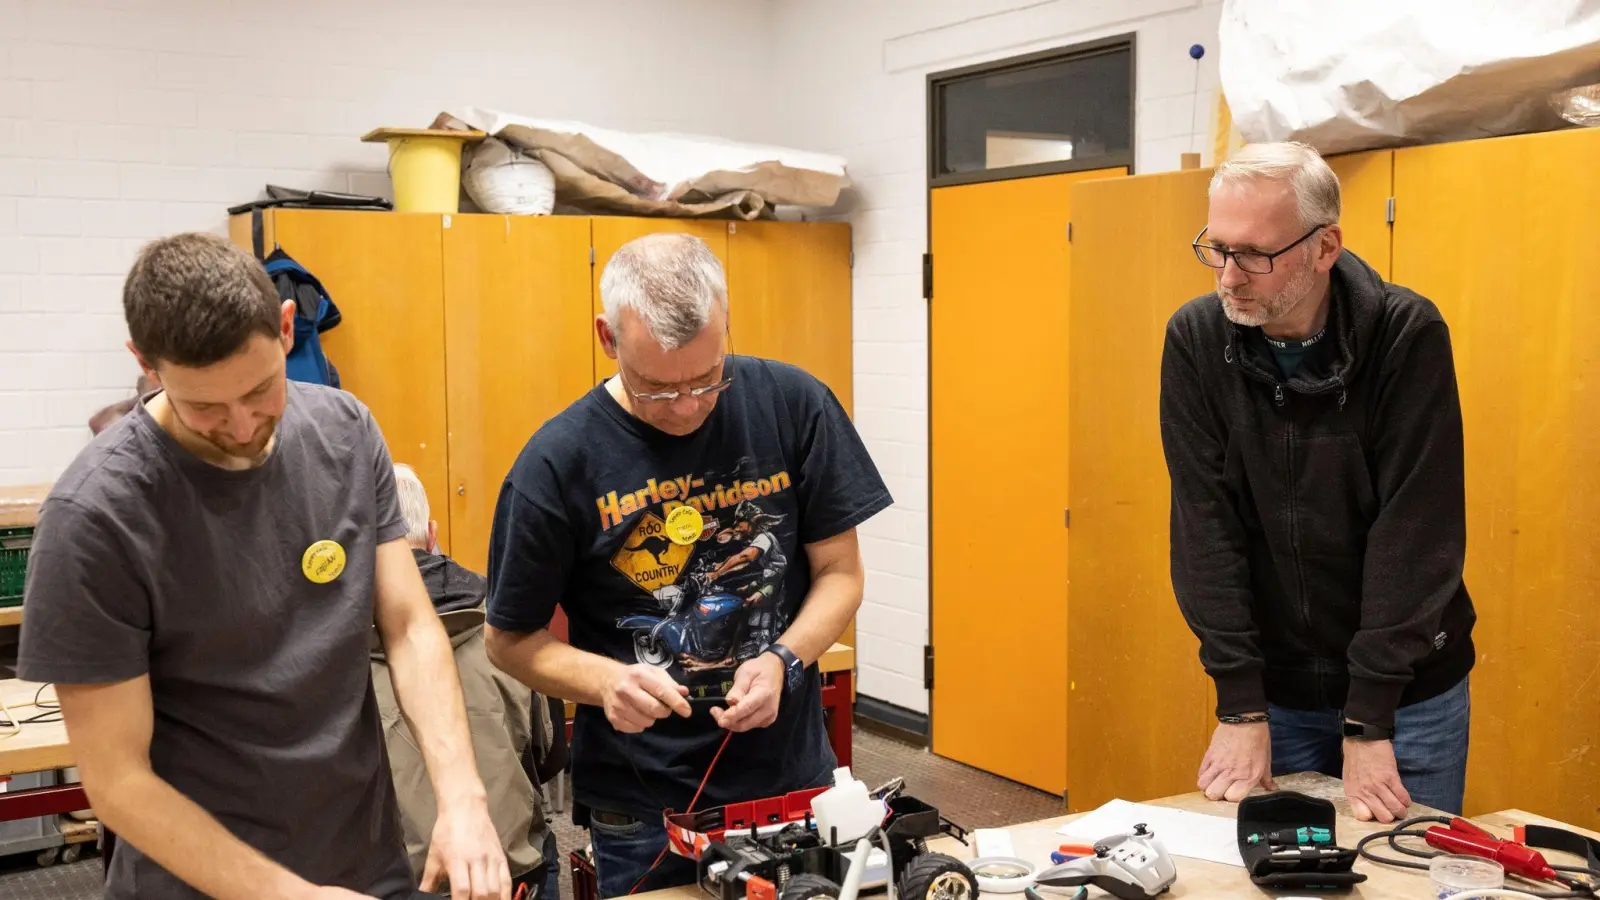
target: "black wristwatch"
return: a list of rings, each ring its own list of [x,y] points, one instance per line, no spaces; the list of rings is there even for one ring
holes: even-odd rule
[[[1391,727],[1384,727],[1346,720],[1343,724],[1343,736],[1348,739],[1370,741],[1378,741],[1393,740],[1395,730]]]
[[[803,681],[805,668],[802,662],[790,649],[779,643],[771,643],[764,652],[775,654],[782,662],[784,674],[785,693],[791,693],[799,689]]]

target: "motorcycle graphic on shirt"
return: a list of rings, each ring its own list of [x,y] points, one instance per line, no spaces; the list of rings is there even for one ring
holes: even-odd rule
[[[779,607],[781,586],[788,563],[776,530],[788,517],[770,511],[756,500],[742,500],[728,510],[705,516],[699,538],[688,546],[657,538],[653,514],[643,517],[612,563],[655,597],[659,613],[622,616],[616,626],[632,635],[635,656],[639,663],[666,668],[677,666],[687,675],[730,669],[762,652],[787,625]]]

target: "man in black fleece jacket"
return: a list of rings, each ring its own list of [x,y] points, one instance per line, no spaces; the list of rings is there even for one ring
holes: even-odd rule
[[[1199,787],[1214,799],[1240,800],[1256,785],[1273,788],[1272,775],[1312,769],[1341,777],[1357,817],[1387,822],[1404,815],[1411,801],[1458,813],[1464,789],[1475,613],[1462,580],[1465,539],[1462,426],[1448,328],[1432,302],[1381,277],[1341,244],[1338,179],[1314,150],[1298,143],[1247,146],[1218,169],[1211,183],[1208,224],[1194,244],[1199,260],[1217,270],[1217,291],[1187,303],[1169,321],[1162,364],[1160,420],[1171,485],[1171,573],[1176,596],[1217,689],[1219,722],[1199,772]]]

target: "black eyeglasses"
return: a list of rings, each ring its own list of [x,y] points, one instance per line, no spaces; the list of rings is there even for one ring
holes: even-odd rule
[[[1279,256],[1300,245],[1327,225],[1319,224],[1290,244],[1275,252],[1267,253],[1256,251],[1238,251],[1228,250],[1206,243],[1201,243],[1200,239],[1205,235],[1207,228],[1203,228],[1192,245],[1198,258],[1203,264],[1216,269],[1224,268],[1229,257],[1233,258],[1235,263],[1241,271],[1252,274],[1270,274],[1273,270],[1273,261]]]

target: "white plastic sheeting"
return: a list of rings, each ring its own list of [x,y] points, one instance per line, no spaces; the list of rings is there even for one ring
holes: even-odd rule
[[[1221,83],[1236,126],[1246,141],[1301,140],[1329,153],[1396,145],[1460,140],[1554,128],[1563,124],[1549,101],[1554,92],[1600,81],[1600,0],[1341,0],[1225,0],[1219,32]]]
[[[630,133],[595,127],[581,122],[535,119],[471,106],[442,113],[435,127],[469,127],[482,130],[539,159],[554,173],[557,205],[581,210],[650,215],[733,215],[748,219],[758,218],[776,205],[831,207],[848,181],[843,157],[786,148],[743,143],[713,137],[664,133]]]

